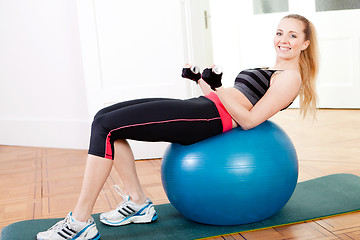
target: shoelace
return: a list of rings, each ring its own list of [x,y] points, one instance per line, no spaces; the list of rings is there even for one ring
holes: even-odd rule
[[[116,192],[121,196],[124,201],[126,201],[124,194],[120,187],[119,187],[116,185],[113,186]]]
[[[116,185],[113,186],[116,192],[122,197],[123,201],[123,202],[120,203],[117,208],[122,207],[128,205],[129,201],[130,201],[130,197],[129,195],[125,195],[121,189],[121,188]]]
[[[67,226],[69,226],[69,222],[70,222],[69,216],[68,215],[65,219],[60,221],[54,225],[50,228],[48,230],[54,231],[58,232],[59,231]]]

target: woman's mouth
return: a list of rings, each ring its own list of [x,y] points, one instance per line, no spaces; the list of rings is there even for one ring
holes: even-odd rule
[[[289,51],[292,49],[290,47],[284,46],[278,46],[278,48],[282,51]]]

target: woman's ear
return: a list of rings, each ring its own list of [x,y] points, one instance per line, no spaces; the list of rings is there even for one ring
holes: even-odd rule
[[[308,40],[304,42],[303,45],[302,50],[301,48],[302,52],[304,50],[309,46],[310,42],[309,40]]]

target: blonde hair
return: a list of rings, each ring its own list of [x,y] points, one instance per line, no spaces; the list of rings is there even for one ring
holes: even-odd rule
[[[300,15],[296,14],[291,14],[284,17],[284,18],[291,18],[299,20],[304,24],[304,28],[305,40],[309,40],[310,43],[308,47],[300,53],[299,65],[302,83],[299,95],[300,101],[300,113],[305,117],[309,113],[311,113],[315,119],[316,113],[317,102],[316,83],[316,79],[318,74],[319,66],[319,51],[316,30],[313,24],[306,18]]]

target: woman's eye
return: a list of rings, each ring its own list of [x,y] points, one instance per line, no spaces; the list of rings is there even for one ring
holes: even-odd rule
[[[283,35],[279,32],[275,34],[278,36],[280,36]]]
[[[291,38],[297,38],[297,36],[295,35],[291,35]]]

